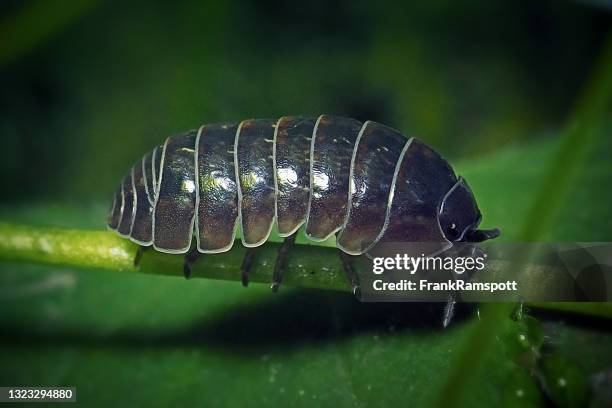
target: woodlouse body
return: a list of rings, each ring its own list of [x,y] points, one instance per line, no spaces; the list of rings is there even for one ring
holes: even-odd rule
[[[229,250],[233,245],[237,224],[241,226],[243,246],[257,247],[266,241],[276,221],[280,236],[292,236],[303,224],[307,236],[313,240],[324,240],[337,233],[337,247],[349,255],[372,254],[385,242],[424,242],[427,254],[443,251],[458,241],[480,241],[497,236],[498,232],[477,230],[481,215],[473,195],[466,183],[441,156],[416,138],[408,138],[395,130],[375,122],[362,123],[353,119],[324,115],[317,118],[285,117],[278,120],[246,120],[237,125],[224,124],[204,125],[199,129],[170,137],[134,165],[117,190],[108,219],[109,228],[143,246],[151,246],[160,252],[183,253],[189,251],[195,230],[198,252],[215,253]]]

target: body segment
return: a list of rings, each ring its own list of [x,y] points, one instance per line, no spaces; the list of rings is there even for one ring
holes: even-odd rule
[[[266,120],[245,120],[239,126],[235,139],[235,156],[236,179],[238,184],[239,215],[242,231],[242,244],[249,247],[259,246],[267,240],[273,225],[275,214],[275,188],[273,158],[273,147],[276,121]]]
[[[149,152],[142,158],[142,170],[144,177],[145,188],[147,193],[148,200],[152,208],[155,201],[155,194],[153,174],[152,153],[154,152]]]
[[[134,217],[130,234],[130,238],[135,242],[141,245],[146,246],[151,245],[152,241],[152,210],[145,184],[145,176],[143,170],[142,162],[140,161],[132,167],[132,187],[135,197],[134,204],[135,202]]]
[[[349,254],[358,255],[362,253],[371,246],[384,226],[393,180],[394,171],[403,149],[409,141],[397,131],[383,125],[373,122],[366,122],[362,128],[354,152],[351,164],[350,189],[348,200],[348,211],[343,227],[338,235],[337,242],[338,247]]]
[[[348,195],[350,182],[349,178],[354,145],[363,124],[353,119],[323,115],[318,118],[311,143],[310,160],[310,195],[308,209],[308,216],[305,229],[306,235],[313,240],[322,241],[340,229],[344,221],[347,209]]]
[[[283,117],[277,123],[274,144],[274,159],[276,178],[276,209],[278,230],[281,236],[288,236],[295,232],[306,220],[310,193],[310,154],[311,142],[315,124],[315,118]]]
[[[184,253],[191,247],[195,212],[196,191],[195,168],[195,143],[197,134],[196,130],[183,134],[169,137],[164,146],[161,161],[161,173],[157,181],[159,188],[153,212],[153,244],[155,249],[163,252],[174,253]]]
[[[198,250],[203,253],[211,253],[222,252],[229,249],[233,245],[235,234],[236,222],[238,218],[238,195],[235,175],[234,144],[237,125],[205,125],[201,129],[196,142],[197,174],[197,212],[196,235]]]
[[[406,146],[398,162],[396,175],[392,188],[392,199],[387,211],[384,228],[380,232],[373,246],[366,250],[375,256],[380,248],[387,244],[394,245],[398,243],[410,246],[410,252],[417,256],[435,254],[449,248],[452,244],[445,236],[439,224],[438,218],[439,208],[446,193],[451,190],[456,183],[457,179],[451,167],[442,157],[418,139],[413,138]],[[382,256],[389,251],[384,250]]]
[[[122,189],[122,200],[121,213],[117,229],[119,234],[124,237],[128,237],[130,233],[134,216],[133,210],[134,208],[134,196],[132,184],[132,177],[131,171],[123,178],[121,187]]]

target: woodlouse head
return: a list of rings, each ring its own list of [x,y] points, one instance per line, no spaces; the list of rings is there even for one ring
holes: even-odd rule
[[[478,230],[477,228],[480,223],[482,217],[474,196],[466,181],[460,176],[458,181],[443,199],[440,205],[438,215],[438,220],[443,233],[448,240],[452,242],[480,242],[485,240],[494,238],[500,235],[499,229],[487,230]]]

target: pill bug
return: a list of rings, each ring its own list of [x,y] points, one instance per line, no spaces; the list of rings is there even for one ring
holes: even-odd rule
[[[418,250],[432,254],[447,250],[458,242],[478,242],[498,236],[499,230],[478,230],[481,215],[472,192],[464,179],[455,175],[450,165],[437,153],[417,138],[405,136],[390,127],[371,121],[363,123],[350,118],[322,115],[317,118],[286,116],[277,120],[257,119],[244,120],[238,124],[213,124],[169,137],[135,164],[117,189],[108,218],[108,227],[141,246],[172,254],[185,254],[185,274],[189,276],[190,266],[200,253],[212,254],[229,250],[234,242],[236,229],[241,226],[242,244],[248,248],[241,270],[243,284],[248,284],[248,272],[255,256],[254,248],[267,241],[275,221],[280,235],[285,238],[275,266],[272,287],[276,291],[282,279],[284,260],[299,228],[303,226],[307,237],[320,242],[335,234],[347,276],[356,294],[359,289],[359,280],[351,265],[350,255],[375,254],[386,243],[402,242],[422,244]],[[196,246],[191,245],[195,234]]]

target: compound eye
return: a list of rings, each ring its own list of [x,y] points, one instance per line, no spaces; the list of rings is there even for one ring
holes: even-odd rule
[[[455,223],[451,223],[448,227],[446,232],[446,236],[451,242],[459,237],[459,231]]]

